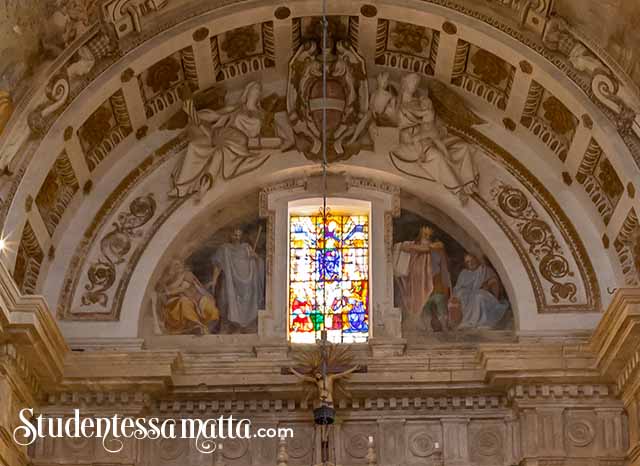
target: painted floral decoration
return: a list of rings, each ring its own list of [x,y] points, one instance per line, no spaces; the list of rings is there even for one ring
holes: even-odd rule
[[[426,51],[430,41],[428,36],[424,27],[408,23],[397,22],[392,33],[392,42],[395,47],[400,49],[404,49],[420,55]]]
[[[221,48],[231,60],[237,60],[245,58],[255,53],[258,48],[260,40],[260,35],[253,26],[248,26],[235,29],[226,33],[224,39],[221,44]]]
[[[472,57],[471,62],[474,68],[474,73],[488,84],[496,86],[508,78],[508,71],[504,61],[495,55],[485,50],[481,49]]]
[[[180,75],[181,65],[175,58],[170,56],[158,62],[148,69],[146,83],[152,90],[155,93],[168,90],[175,83],[180,80]]]
[[[552,129],[558,133],[565,134],[575,129],[576,122],[573,115],[562,102],[552,95],[544,102],[542,106],[544,110],[544,117],[550,124]]]

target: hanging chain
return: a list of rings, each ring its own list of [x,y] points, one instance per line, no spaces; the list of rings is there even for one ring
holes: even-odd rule
[[[323,322],[321,335],[323,356],[322,363],[323,379],[327,372],[325,348],[327,340],[326,322],[327,302],[327,296],[324,276],[326,272],[327,230],[328,217],[327,208],[327,194],[328,189],[327,182],[328,161],[327,154],[327,110],[326,106],[327,102],[327,59],[328,31],[327,6],[327,0],[323,0],[322,21],[322,35],[321,39],[322,43],[321,47],[322,51],[322,96],[323,100],[322,113],[322,188],[323,236],[322,259],[321,263],[322,267],[323,312],[322,313]]]
[[[323,99],[322,114],[322,178],[323,220],[323,246],[322,275],[326,274],[327,229],[328,225],[327,198],[328,193],[327,178],[328,165],[327,150],[327,88],[328,30],[327,7],[327,0],[323,0],[322,23],[322,84],[323,90],[322,95]],[[322,283],[323,297],[323,322],[321,336],[321,347],[323,387],[326,393],[327,388],[326,383],[328,374],[327,359],[327,342],[326,315],[328,310],[327,301],[326,282],[323,277]],[[329,426],[322,426],[322,439],[323,443],[322,454],[322,458],[323,466],[327,466],[329,460],[328,455],[329,446],[328,442]]]

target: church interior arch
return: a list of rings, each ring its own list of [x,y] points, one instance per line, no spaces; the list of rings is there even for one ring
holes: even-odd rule
[[[81,0],[29,2],[33,11],[8,0],[7,20],[0,20],[0,92],[0,268],[3,284],[0,344],[14,345],[40,382],[29,396],[13,395],[10,412],[32,399],[53,412],[66,412],[81,392],[93,411],[105,393],[134,393],[129,409],[171,414],[167,399],[209,415],[228,399],[221,411],[247,410],[263,421],[277,411],[282,421],[306,429],[304,386],[288,369],[314,345],[297,345],[292,334],[336,330],[361,368],[344,383],[353,396],[336,401],[346,420],[334,465],[363,464],[373,447],[381,464],[540,464],[640,464],[638,380],[640,240],[638,181],[640,177],[640,99],[635,20],[640,10],[618,1],[600,2],[570,0],[506,1],[455,0],[351,2],[296,0],[285,4],[262,0],[216,3],[199,0]],[[233,445],[220,461],[240,466],[273,463],[284,447],[293,465],[318,459],[302,444]],[[319,237],[317,216],[323,195],[333,199],[337,296],[319,303],[327,251]],[[96,464],[93,454],[42,443],[33,458]],[[130,464],[175,464],[183,453],[164,457],[146,445],[143,454],[122,453]],[[0,445],[0,464],[26,464],[27,453],[4,454],[14,449]],[[323,167],[322,112],[327,117],[326,176]],[[322,16],[326,8],[328,33],[324,37]],[[331,305],[344,309],[328,319]],[[377,409],[384,421],[370,423]],[[329,94],[323,97],[323,72]]]

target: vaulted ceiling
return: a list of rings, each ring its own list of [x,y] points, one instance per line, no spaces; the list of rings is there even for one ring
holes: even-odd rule
[[[71,334],[82,335],[86,319],[94,322],[94,333],[107,332],[136,335],[137,312],[130,309],[143,304],[149,277],[159,269],[151,255],[175,246],[184,233],[249,193],[297,178],[313,179],[320,165],[297,150],[283,150],[254,173],[215,186],[200,203],[168,197],[175,162],[187,145],[185,114],[181,110],[185,96],[194,93],[198,105],[213,108],[238,101],[247,82],[259,81],[274,103],[286,96],[292,53],[314,36],[323,5],[320,1],[299,0],[283,4],[261,1],[239,3],[180,0],[86,0],[45,8],[44,2],[11,2],[0,33],[10,48],[2,54],[0,161],[2,234],[13,246],[2,256],[23,292],[43,294]],[[450,130],[481,149],[481,189],[466,207],[447,191],[393,168],[383,136],[351,158],[335,163],[332,173],[394,185],[441,209],[475,235],[502,273],[514,277],[511,291],[520,301],[520,329],[591,328],[614,287],[640,285],[639,196],[636,191],[640,174],[640,108],[637,30],[632,7],[621,1],[475,1],[471,2],[386,0],[374,3],[328,1],[327,8],[335,33],[352,44],[365,61],[370,90],[375,89],[375,76],[388,71],[394,83],[410,71],[444,84],[466,102],[484,123],[470,127],[455,109],[438,109]],[[124,231],[116,244],[117,267],[93,267],[104,260],[105,237]],[[555,261],[546,270],[540,236],[548,236]],[[107,298],[108,305],[100,306],[100,297],[81,310],[87,289]],[[531,294],[519,290],[518,271]],[[496,243],[496,237],[511,244],[510,249]]]

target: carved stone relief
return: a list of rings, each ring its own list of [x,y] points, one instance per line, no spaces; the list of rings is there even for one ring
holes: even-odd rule
[[[329,31],[329,36],[319,40],[309,39],[302,43],[289,62],[289,71],[287,91],[287,110],[294,133],[296,148],[309,159],[319,161],[322,157],[321,152],[323,141],[320,135],[326,108],[327,124],[327,157],[329,161],[344,160],[358,153],[362,148],[361,139],[365,132],[359,127],[364,124],[368,109],[368,91],[367,72],[364,60],[351,41],[341,40],[335,35],[339,34],[337,26],[335,31]],[[332,98],[326,102],[323,98],[323,75],[327,75],[327,92]],[[329,57],[326,66],[323,62],[323,56]]]
[[[107,22],[111,33],[119,40],[131,34],[143,32],[145,17],[158,11],[166,7],[170,0],[108,0],[101,5],[105,21]]]

